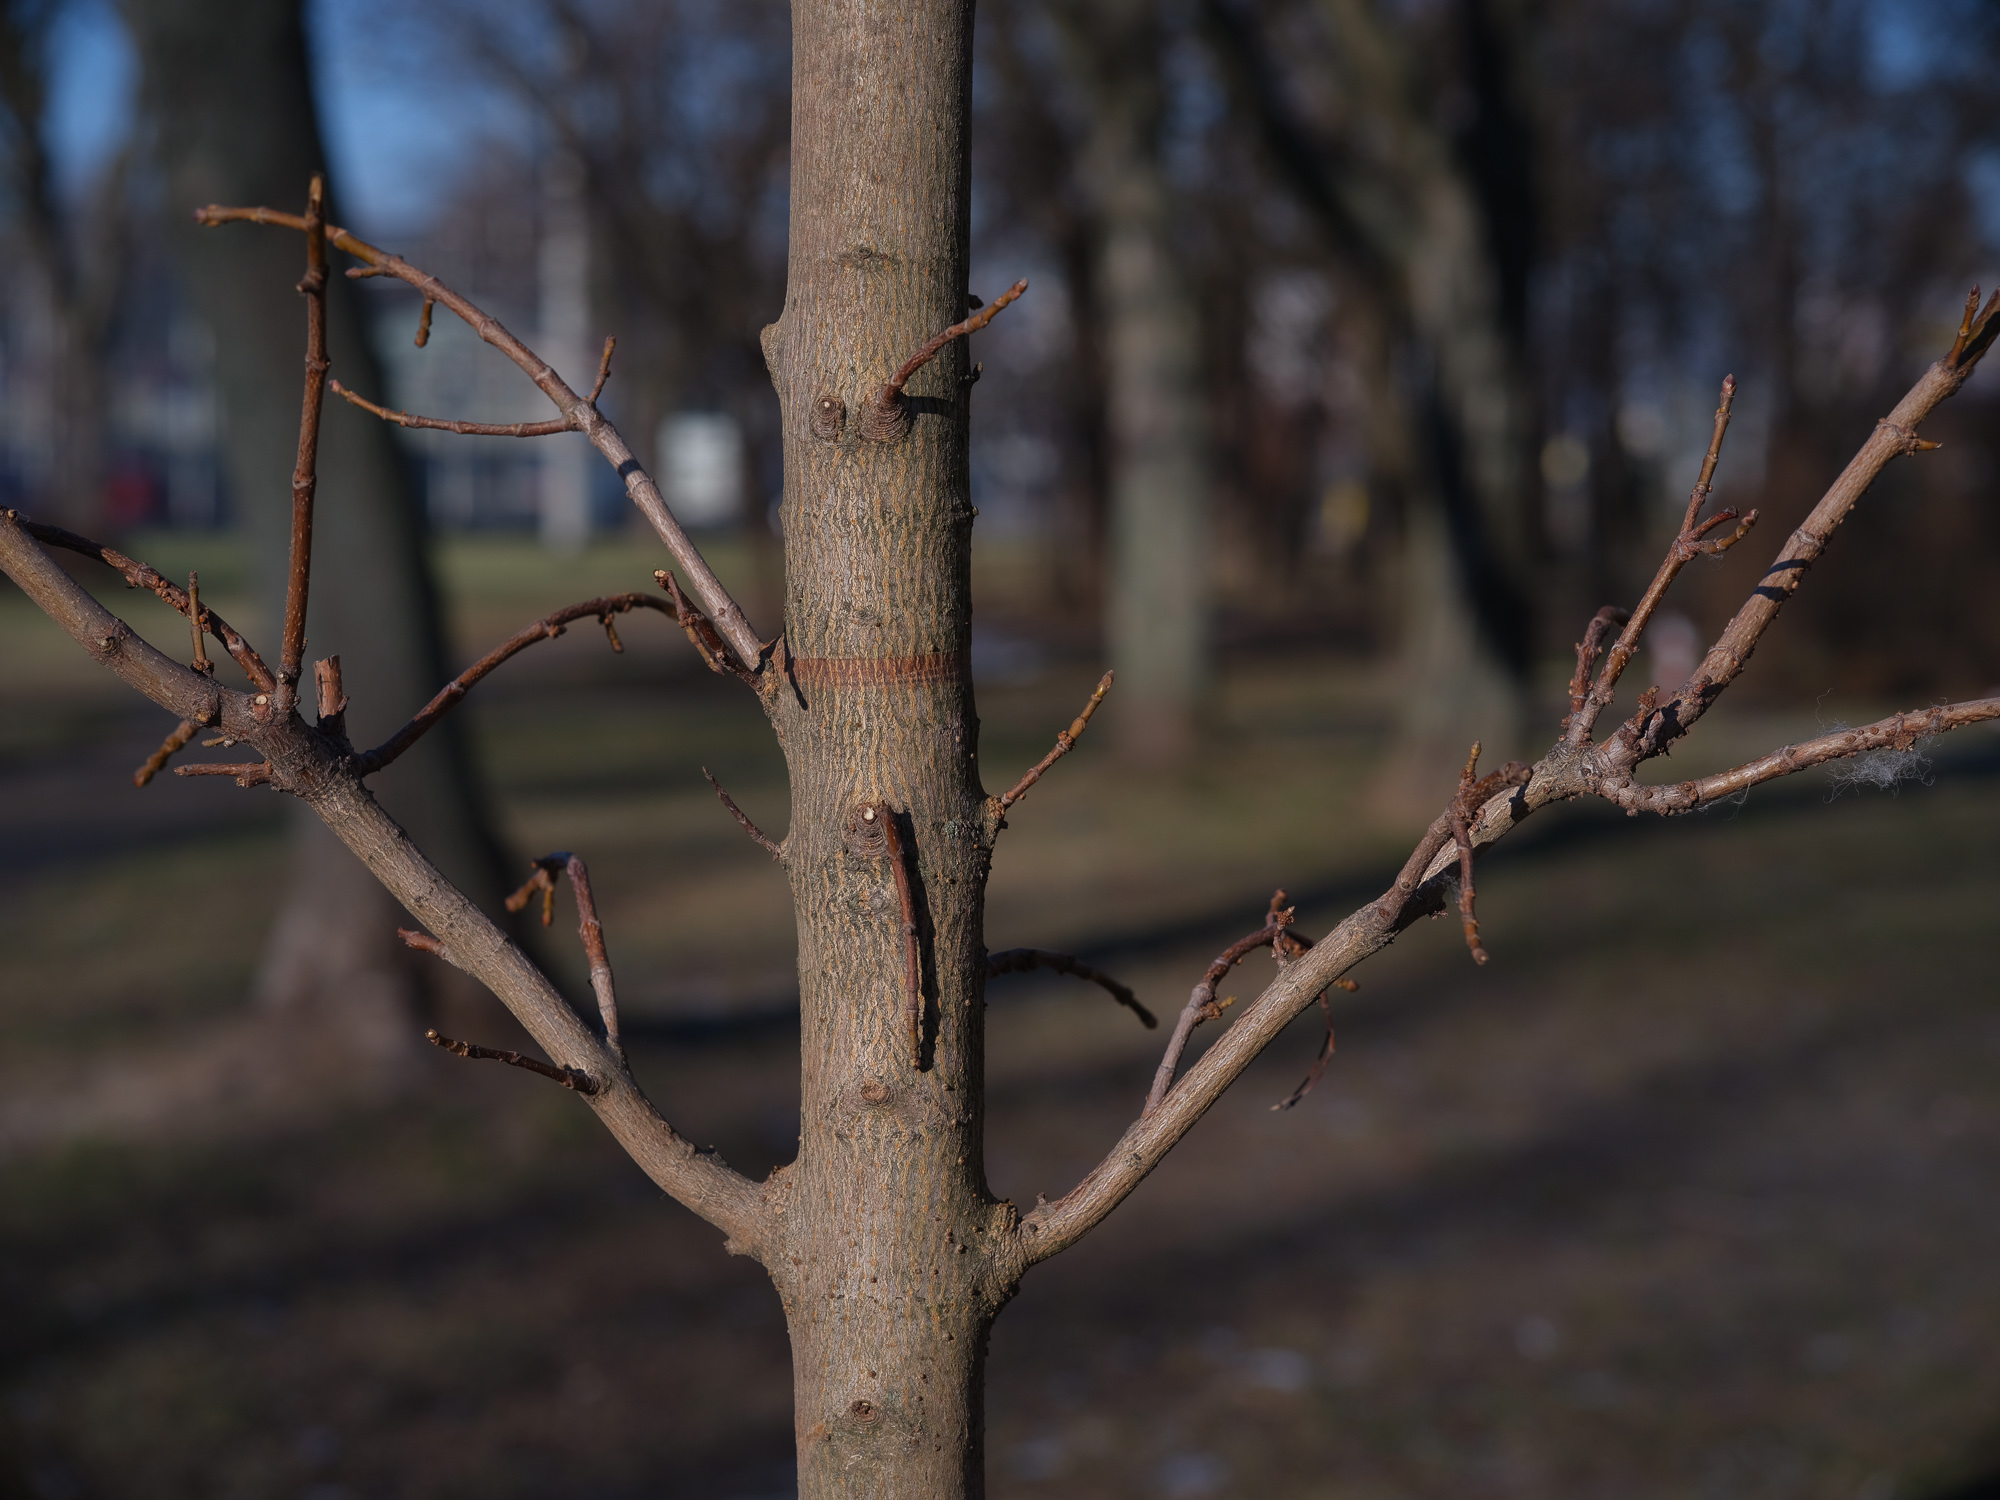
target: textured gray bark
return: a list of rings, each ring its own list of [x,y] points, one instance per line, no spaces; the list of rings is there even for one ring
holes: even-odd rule
[[[166,230],[185,288],[216,337],[226,471],[274,623],[281,612],[299,406],[304,310],[294,288],[301,264],[298,245],[282,234],[225,234],[196,227],[191,209],[210,202],[265,203],[297,211],[306,181],[324,165],[298,0],[125,0],[143,63],[142,98],[165,177]],[[309,634],[312,656],[340,654],[354,703],[353,734],[370,744],[394,728],[449,677],[423,523],[401,456],[384,425],[334,402],[325,419]],[[307,809],[299,808],[287,900],[266,949],[255,987],[261,1000],[277,1004],[338,1004],[371,1030],[406,1010],[421,972],[396,942],[394,904]],[[498,895],[503,874],[458,723],[449,721],[383,776],[377,794],[454,881],[482,900]],[[329,346],[334,374],[363,392],[382,389],[351,284],[336,276],[329,295]]]
[[[976,763],[978,726],[969,678],[971,525],[965,344],[953,344],[911,380],[909,435],[889,442],[867,437],[860,414],[908,354],[967,311],[971,3],[933,0],[890,7],[866,0],[830,0],[794,8],[794,97],[789,276],[784,312],[763,340],[782,407],[785,460],[786,627],[793,683],[766,695],[790,769],[794,807],[785,849],[797,913],[802,1020],[801,1153],[772,1180],[787,1246],[766,1259],[783,1298],[794,1351],[800,1495],[929,1499],[982,1493],[981,1372],[985,1331],[1010,1290],[1011,1207],[993,1201],[983,1173],[983,893],[992,833]],[[887,803],[911,866],[922,958],[923,1057],[911,1056],[901,919],[889,851],[856,809]],[[837,430],[822,416],[814,423],[829,397],[847,413]]]

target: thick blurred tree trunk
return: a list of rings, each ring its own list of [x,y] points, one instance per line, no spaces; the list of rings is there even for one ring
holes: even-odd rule
[[[1158,763],[1180,761],[1193,746],[1210,670],[1208,507],[1210,490],[1198,310],[1173,242],[1174,195],[1159,158],[1163,108],[1161,27],[1157,7],[1144,0],[1070,0],[1055,7],[1091,114],[1082,172],[1098,233],[1092,287],[1100,316],[1109,440],[1109,571],[1105,610],[1109,656],[1119,672],[1118,739],[1129,756]]]
[[[50,145],[49,60],[59,7],[14,3],[0,6],[0,114],[5,116],[0,165],[12,211],[10,241],[43,314],[25,330],[26,358],[41,365],[43,379],[22,381],[10,399],[36,400],[38,384],[46,394],[41,419],[40,473],[35,474],[38,508],[87,533],[101,529],[107,408],[106,343],[123,284],[129,150],[118,151],[89,186],[58,183]]]
[[[278,234],[219,234],[196,227],[191,212],[207,202],[298,205],[313,172],[325,170],[299,0],[124,0],[144,67],[142,102],[165,177],[167,232],[186,290],[215,335],[227,476],[275,622],[281,613],[304,347],[297,244]],[[356,742],[369,744],[390,732],[449,677],[424,524],[407,470],[386,425],[333,401],[322,434],[309,638],[314,655],[339,654],[353,704],[348,721]],[[295,806],[292,881],[257,977],[257,997],[268,1005],[330,1007],[365,1029],[404,1027],[420,976],[395,936],[398,911],[373,879],[304,806]],[[463,889],[483,900],[496,896],[504,877],[457,718],[430,735],[374,784],[380,799]],[[329,350],[334,372],[359,390],[380,392],[382,383],[351,284],[336,277],[329,296]]]

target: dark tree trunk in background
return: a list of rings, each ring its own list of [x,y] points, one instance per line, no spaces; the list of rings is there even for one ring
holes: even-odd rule
[[[257,578],[267,581],[266,620],[280,616],[299,408],[304,309],[295,291],[299,247],[281,234],[222,234],[195,226],[192,209],[211,202],[268,203],[296,210],[311,174],[325,169],[299,0],[124,0],[144,67],[142,102],[164,174],[168,237],[186,290],[215,335],[223,414],[223,455],[233,501],[251,543]],[[386,425],[333,401],[323,427],[309,637],[312,656],[339,654],[355,706],[349,720],[356,741],[369,744],[392,730],[449,677],[423,519],[403,461]],[[256,981],[264,1003],[335,1007],[362,1027],[402,1030],[421,974],[398,939],[396,904],[308,810],[297,806],[290,886]],[[380,798],[462,889],[484,901],[496,897],[504,876],[457,719],[431,734],[375,783]],[[333,373],[360,390],[383,388],[351,283],[336,277],[329,297],[329,347]]]
[[[1113,723],[1125,753],[1158,764],[1179,761],[1191,751],[1210,674],[1209,527],[1210,482],[1198,307],[1175,245],[1176,198],[1161,163],[1163,40],[1156,6],[1144,0],[1067,0],[1054,8],[1091,115],[1081,168],[1098,242],[1091,279],[1100,322],[1109,452],[1108,570],[1105,609],[1108,654],[1118,665],[1120,706]]]
[[[1528,192],[1529,142],[1511,102],[1510,36],[1484,0],[1463,0],[1441,16],[1432,40],[1456,54],[1445,66],[1423,55],[1407,27],[1363,0],[1313,0],[1333,50],[1327,66],[1346,92],[1337,128],[1322,132],[1291,107],[1286,62],[1277,56],[1248,0],[1204,0],[1203,15],[1242,107],[1257,123],[1273,165],[1319,223],[1364,309],[1356,315],[1381,364],[1367,383],[1373,408],[1369,449],[1404,503],[1402,680],[1426,685],[1402,696],[1401,722],[1377,801],[1394,814],[1427,810],[1478,737],[1492,754],[1511,754],[1525,727],[1532,637],[1527,581],[1532,556],[1531,415],[1522,351],[1532,213]],[[1438,98],[1454,75],[1460,125],[1455,134]]]
[[[129,149],[119,151],[90,185],[58,183],[50,138],[50,55],[60,7],[17,4],[0,7],[0,112],[5,118],[0,164],[11,209],[10,239],[32,302],[39,302],[44,315],[22,330],[28,358],[42,363],[46,427],[36,503],[72,527],[94,532],[103,524],[105,418],[108,407],[106,344],[123,285],[128,218],[126,193]],[[30,387],[11,391],[12,400],[33,399]]]

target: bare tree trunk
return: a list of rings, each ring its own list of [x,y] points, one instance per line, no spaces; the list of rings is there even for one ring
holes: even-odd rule
[[[782,1204],[783,1250],[765,1257],[783,1297],[794,1350],[800,1495],[941,1500],[983,1492],[982,1371],[985,1329],[1013,1286],[1003,1248],[1015,1214],[987,1193],[982,1162],[983,892],[993,831],[980,783],[969,662],[971,525],[965,344],[955,342],[911,380],[909,435],[885,441],[869,437],[871,398],[911,351],[967,313],[971,0],[921,0],[891,9],[863,0],[795,6],[789,282],[784,313],[763,340],[784,413],[787,638],[792,682],[769,696],[794,789],[786,856],[797,910],[803,1046],[800,1156],[772,1182]],[[916,1056],[895,863],[906,859],[920,953],[922,1047]]]
[[[126,0],[144,64],[143,98],[167,180],[170,242],[192,301],[216,334],[226,471],[262,577],[273,584],[271,619],[282,597],[298,413],[301,327],[297,247],[278,237],[205,235],[188,217],[188,206],[218,201],[293,203],[323,161],[298,0]],[[356,738],[383,736],[449,677],[423,522],[401,455],[385,426],[338,404],[328,415],[316,551],[321,561],[307,628],[316,653],[338,652],[355,698]],[[339,1005],[373,1040],[387,1022],[405,1020],[421,973],[395,939],[395,905],[306,809],[298,808],[290,889],[255,982],[259,999],[276,1005]],[[445,725],[386,774],[381,799],[462,888],[492,901],[504,877],[459,726]],[[330,354],[335,372],[358,389],[381,391],[380,376],[349,283],[336,278],[329,305]]]

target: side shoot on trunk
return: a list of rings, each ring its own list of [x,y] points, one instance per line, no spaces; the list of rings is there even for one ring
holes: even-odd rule
[[[1118,1205],[1285,1026],[1414,921],[1455,899],[1474,959],[1485,962],[1474,909],[1474,858],[1541,806],[1591,795],[1636,812],[1681,813],[1823,761],[1877,751],[1907,751],[1921,738],[2000,715],[2000,697],[1919,710],[1783,748],[1727,772],[1678,783],[1640,784],[1633,773],[1688,732],[1742,670],[1756,644],[1871,482],[1893,458],[1929,447],[1917,426],[1965,380],[2000,329],[2000,300],[1969,299],[1957,339],[1863,444],[1684,685],[1640,693],[1637,710],[1600,742],[1593,733],[1661,598],[1682,566],[1742,541],[1756,515],[1703,514],[1734,391],[1725,381],[1711,446],[1677,538],[1637,607],[1601,610],[1583,635],[1562,733],[1541,760],[1478,776],[1475,745],[1454,793],[1388,890],[1315,942],[1296,932],[1280,891],[1261,926],[1221,954],[1192,989],[1137,1118],[1079,1185],[1023,1215],[988,1192],[983,1171],[983,990],[987,976],[1039,965],[1098,983],[1152,1024],[1127,988],[1067,956],[1028,948],[989,956],[981,940],[984,881],[1008,813],[1083,731],[1110,674],[1048,756],[999,797],[982,790],[969,670],[968,366],[965,268],[971,15],[965,0],[920,0],[889,18],[865,0],[831,0],[796,14],[791,287],[764,344],[784,413],[787,600],[785,631],[760,642],[595,401],[610,373],[610,343],[587,398],[485,312],[432,276],[322,220],[317,183],[305,214],[211,206],[202,222],[273,225],[305,236],[308,343],[286,616],[276,669],[196,595],[104,545],[8,511],[0,516],[0,567],[89,653],[182,721],[146,769],[155,773],[201,729],[262,759],[178,768],[289,792],[314,810],[421,925],[403,938],[478,978],[518,1017],[548,1060],[431,1035],[441,1048],[534,1071],[578,1093],[652,1180],[767,1268],[784,1304],[793,1345],[800,1496],[959,1497],[983,1491],[981,1384],[986,1331],[1029,1267],[1075,1243]],[[756,693],[786,754],[794,799],[787,837],[770,841],[716,788],[731,812],[788,870],[798,923],[802,1035],[801,1152],[758,1184],[670,1127],[632,1077],[621,1046],[611,964],[582,858],[546,855],[512,905],[572,882],[598,1015],[586,1021],[475,903],[449,884],[371,797],[365,779],[401,755],[491,670],[576,620],[598,620],[617,650],[615,615],[648,609],[672,616],[705,662]],[[679,569],[656,576],[664,593],[592,599],[537,621],[464,672],[382,745],[359,751],[347,740],[338,657],[316,665],[316,720],[299,712],[321,395],[327,372],[322,305],[329,247],[353,260],[348,276],[391,276],[461,319],[535,381],[558,415],[506,435],[582,431],[615,468]],[[51,546],[95,558],[190,619],[192,668],[142,640],[57,565]],[[1262,947],[1280,971],[1183,1074],[1180,1057],[1195,1027],[1226,1016],[1216,985]],[[203,640],[214,638],[249,680],[246,691],[219,682]],[[388,420],[475,433],[495,428],[383,410],[333,388]]]

